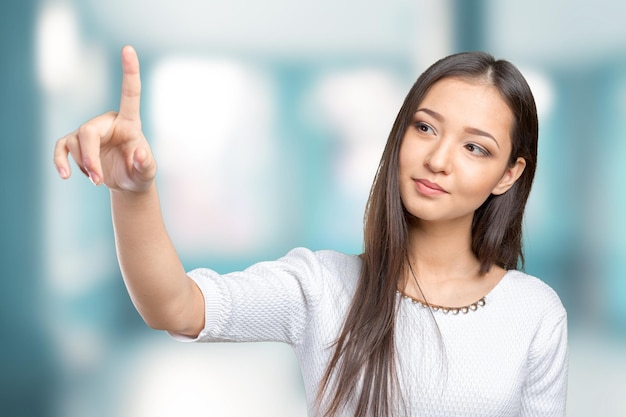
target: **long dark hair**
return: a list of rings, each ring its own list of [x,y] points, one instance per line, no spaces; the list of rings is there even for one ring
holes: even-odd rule
[[[355,405],[354,417],[386,417],[394,414],[394,403],[401,400],[394,366],[396,295],[398,280],[405,273],[408,242],[408,219],[400,198],[398,178],[398,155],[404,133],[410,125],[415,111],[433,84],[445,78],[453,78],[488,83],[498,90],[512,112],[514,120],[511,133],[512,147],[509,163],[512,167],[518,157],[525,158],[526,165],[522,175],[508,191],[500,195],[492,195],[476,210],[472,225],[472,250],[480,262],[480,274],[487,273],[493,264],[509,269],[523,267],[522,238],[522,217],[535,174],[537,157],[538,123],[535,102],[531,91],[522,74],[508,61],[494,59],[491,55],[481,52],[467,52],[449,56],[438,61],[421,74],[410,90],[398,114],[388,138],[367,203],[364,225],[364,250],[360,278],[342,330],[321,383],[318,398],[325,417],[337,416],[344,411],[347,404]]]

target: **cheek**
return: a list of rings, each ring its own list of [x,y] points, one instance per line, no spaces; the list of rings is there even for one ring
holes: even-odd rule
[[[482,170],[476,170],[473,172],[466,172],[465,175],[459,176],[459,185],[465,196],[480,203],[479,205],[487,199],[499,181],[501,177],[500,173],[486,172]]]
[[[398,158],[398,174],[400,180],[404,178],[407,174],[407,170],[408,171],[411,164],[406,155],[407,155],[406,152],[402,152],[402,147]]]
[[[411,143],[411,141],[403,141],[399,151],[398,161],[398,165],[401,176],[403,172],[408,172],[419,164],[421,160],[423,160],[420,154],[420,148]]]

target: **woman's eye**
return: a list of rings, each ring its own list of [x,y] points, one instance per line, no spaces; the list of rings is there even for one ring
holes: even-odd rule
[[[427,124],[422,122],[417,122],[415,125],[417,130],[423,133],[432,134],[436,133],[435,132],[433,128]]]
[[[488,156],[490,155],[488,151],[480,146],[471,143],[466,145],[466,149],[471,153],[480,156]]]

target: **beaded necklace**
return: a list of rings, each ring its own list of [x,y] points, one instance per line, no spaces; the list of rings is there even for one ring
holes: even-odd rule
[[[410,262],[408,262],[410,272],[419,291],[424,301],[419,300],[408,295],[398,290],[397,289],[397,294],[403,298],[409,300],[415,304],[430,308],[433,311],[440,311],[446,314],[451,313],[454,315],[458,315],[459,313],[466,314],[471,311],[476,311],[478,308],[486,305],[485,297],[483,297],[477,301],[468,305],[460,307],[448,307],[429,303],[426,298],[417,279]]]

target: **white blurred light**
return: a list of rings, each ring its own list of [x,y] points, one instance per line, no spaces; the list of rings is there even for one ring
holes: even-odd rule
[[[539,121],[540,121],[539,156],[541,158],[545,148],[547,153],[551,147],[543,148],[547,145],[542,139],[542,132],[541,128],[542,122],[550,116],[554,108],[555,96],[554,87],[551,80],[543,73],[533,69],[521,68],[520,69],[530,87],[535,99]],[[547,180],[545,176],[540,174],[534,184],[525,213],[525,225],[530,236],[534,235],[538,236],[550,226],[545,223],[550,219],[546,214],[546,204],[551,201],[551,196],[553,193],[550,187],[551,182]],[[542,164],[539,164],[539,171],[545,168]]]
[[[451,0],[422,0],[414,3],[416,9],[411,17],[413,20],[405,23],[407,27],[412,27],[415,33],[412,37],[413,47],[413,54],[415,65],[419,72],[423,71],[434,62],[448,55],[453,52],[454,18],[453,20],[454,6]]]
[[[268,82],[263,76],[234,61],[193,58],[170,58],[157,66],[150,83],[153,99],[149,107],[152,111],[150,118],[153,124],[155,153],[160,164],[161,191],[164,196],[164,212],[174,217],[170,230],[180,242],[180,250],[185,254],[204,253],[210,249],[217,253],[232,252],[236,253],[268,243],[273,235],[276,199],[268,189],[273,171],[268,168],[276,151],[271,130],[275,104]]]
[[[133,358],[131,366],[126,369],[122,379],[126,384],[120,387],[123,399],[117,417],[137,417],[142,416],[161,417],[203,415],[230,417],[242,416],[271,417],[279,416],[306,417],[306,403],[297,362],[291,347],[284,344],[270,343],[243,344],[177,345],[171,341],[156,344],[152,339],[149,346],[143,346],[140,357]]]
[[[66,87],[75,80],[79,67],[79,34],[77,18],[73,8],[64,3],[42,6],[37,24],[36,35],[37,71],[39,80],[44,90],[49,91],[58,91]]]
[[[332,164],[333,194],[332,207],[328,208],[330,215],[327,220],[332,223],[324,234],[340,241],[361,242],[363,227],[361,215],[365,207],[371,185],[375,175],[388,135],[408,89],[395,75],[384,68],[374,67],[362,67],[355,69],[330,73],[322,78],[314,88],[309,99],[307,115],[316,123],[331,131],[331,137],[339,143],[333,144]]]
[[[383,70],[374,68],[367,68],[330,75],[323,78],[315,90],[313,100],[323,118],[322,123],[329,123],[336,132],[338,138],[342,143],[342,151],[336,160],[335,175],[344,192],[366,199],[387,138],[406,93],[399,80]]]
[[[550,79],[544,73],[531,69],[520,69],[527,81],[533,93],[536,103],[538,115],[540,119],[548,117],[552,111],[554,104],[554,88]]]

